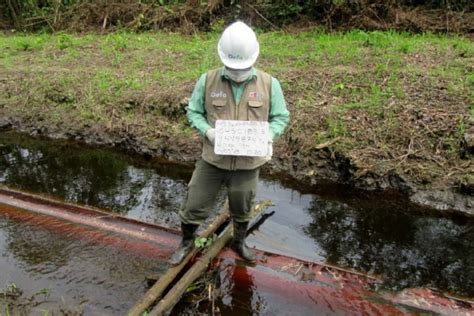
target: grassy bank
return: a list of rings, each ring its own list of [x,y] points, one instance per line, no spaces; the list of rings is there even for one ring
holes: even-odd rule
[[[461,144],[464,136],[473,124],[474,48],[472,41],[459,37],[359,31],[332,34],[309,31],[292,34],[276,32],[259,34],[262,51],[257,66],[281,80],[292,118],[287,134],[276,145],[275,160],[281,169],[308,179],[320,177],[356,182],[361,186],[372,187],[391,186],[377,181],[389,175],[396,175],[398,180],[420,187],[454,187],[473,178],[473,164]],[[58,130],[67,131],[66,136],[85,130],[131,138],[159,155],[174,151],[180,153],[177,157],[196,157],[199,150],[197,135],[188,127],[185,117],[185,98],[190,95],[195,81],[207,69],[220,66],[215,47],[219,33],[219,32],[189,36],[165,33],[124,33],[76,35],[67,34],[5,35],[0,37],[0,115],[20,124],[40,127],[47,131]]]

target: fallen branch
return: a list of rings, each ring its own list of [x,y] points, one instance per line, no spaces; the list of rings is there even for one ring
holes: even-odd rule
[[[213,243],[203,257],[198,260],[176,284],[149,314],[150,316],[155,315],[163,315],[168,310],[172,308],[179,300],[190,284],[194,282],[207,268],[211,261],[232,238],[233,229],[232,225],[228,225],[222,234],[218,237],[217,241]]]
[[[203,256],[194,264],[162,299],[149,315],[162,315],[173,307],[179,300],[188,287],[205,272],[209,264],[217,255],[227,243],[231,240],[233,232],[233,225],[228,225],[226,228],[211,246],[207,250]],[[255,206],[252,213],[254,217],[260,213],[269,205],[271,205],[271,201],[265,201]]]
[[[274,211],[270,211],[272,212],[264,213],[260,213],[258,217],[259,218],[256,218],[253,224],[248,228],[247,235],[248,235],[259,229],[262,224],[270,217],[276,212]]]
[[[162,295],[164,291],[169,285],[183,269],[187,264],[197,253],[200,249],[194,248],[183,260],[181,263],[168,269],[167,271],[152,288],[150,288],[146,294],[128,311],[127,316],[139,316]],[[205,231],[200,234],[200,237],[210,237],[229,217],[228,204],[226,203],[221,212],[208,227]]]
[[[339,137],[337,137],[333,139],[323,143],[319,144],[314,147],[315,149],[320,150],[328,147],[334,144],[340,140],[341,138]]]
[[[278,27],[270,21],[263,15],[253,6],[247,3],[247,6],[254,10],[255,13],[266,22],[274,29],[278,31],[281,29]]]

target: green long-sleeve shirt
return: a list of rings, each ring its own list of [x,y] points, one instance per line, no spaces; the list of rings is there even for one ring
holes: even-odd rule
[[[271,88],[271,100],[269,118],[269,125],[273,140],[278,138],[283,132],[289,121],[289,112],[287,109],[281,86],[278,80],[272,77]],[[204,136],[207,130],[212,127],[208,124],[205,107],[205,96],[206,74],[202,74],[197,82],[194,89],[187,108],[187,116],[191,126],[195,128]],[[231,83],[231,85],[236,104],[238,104],[244,91],[246,85],[253,77],[257,75],[255,68],[252,68],[252,74],[241,84],[237,84],[225,76],[222,70],[222,76],[226,77]]]

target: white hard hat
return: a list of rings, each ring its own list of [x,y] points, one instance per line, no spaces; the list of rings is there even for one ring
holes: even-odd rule
[[[218,50],[219,56],[223,64],[228,67],[234,69],[245,69],[251,67],[257,59],[259,54],[259,44],[253,30],[243,22],[238,21],[228,26],[224,31],[218,43]]]

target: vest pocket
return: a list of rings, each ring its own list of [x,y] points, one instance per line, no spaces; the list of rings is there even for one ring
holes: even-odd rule
[[[263,102],[259,101],[250,100],[249,102],[248,100],[248,120],[253,121],[257,121],[266,120],[266,115],[265,110],[263,106]]]
[[[229,115],[227,109],[227,102],[226,100],[216,99],[217,100],[212,100],[212,113],[210,113],[214,119],[214,120],[223,119],[229,119]]]

